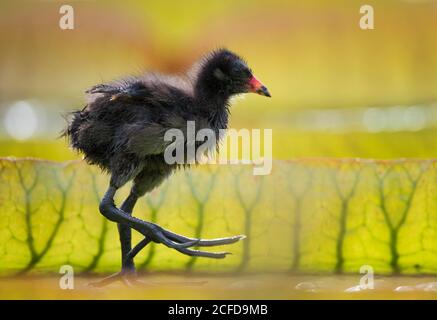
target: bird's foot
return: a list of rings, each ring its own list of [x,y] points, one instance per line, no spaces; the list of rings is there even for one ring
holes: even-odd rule
[[[96,288],[105,287],[115,282],[121,281],[120,282],[129,287],[136,287],[141,286],[144,284],[142,282],[138,280],[138,276],[135,270],[129,270],[123,269],[123,270],[114,274],[108,276],[98,281],[92,282],[88,285]]]
[[[231,252],[211,252],[192,249],[188,249],[191,247],[206,247],[226,245],[235,243],[245,238],[245,235],[240,235],[229,237],[213,239],[198,239],[186,237],[167,230],[154,223],[149,223],[147,229],[144,233],[148,239],[157,243],[161,243],[182,253],[189,256],[196,256],[220,259],[225,257]],[[142,248],[136,248],[138,252]],[[145,242],[144,246],[148,243]],[[140,242],[139,246],[141,246]]]

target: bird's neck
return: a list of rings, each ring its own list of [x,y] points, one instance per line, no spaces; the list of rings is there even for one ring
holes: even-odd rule
[[[226,91],[217,79],[213,76],[209,70],[204,70],[198,74],[194,87],[194,93],[195,99],[199,108],[203,111],[211,111],[212,113],[223,112],[227,112],[230,98],[230,94],[226,92]]]
[[[213,71],[217,69],[217,63],[216,59],[212,58],[203,63],[204,64],[200,68],[196,70],[194,78],[194,96],[198,110],[202,114],[207,118],[212,128],[217,129],[227,129],[229,110],[229,103],[231,95],[222,81],[215,76]]]
[[[218,91],[213,92],[209,87],[204,87],[200,86],[195,90],[196,96],[195,94],[196,106],[201,114],[202,114],[207,118],[212,128],[217,129],[225,129],[227,128],[229,112],[229,106],[230,96],[223,93],[223,92]]]
[[[200,89],[201,93],[200,94],[196,94],[196,99],[197,103],[201,109],[207,109],[217,111],[219,110],[223,110],[227,109],[231,97],[220,92],[208,92],[207,89],[203,89],[205,90]]]

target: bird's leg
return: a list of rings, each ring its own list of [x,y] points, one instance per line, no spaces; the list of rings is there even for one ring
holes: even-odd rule
[[[121,247],[121,255],[122,267],[121,271],[107,277],[99,281],[91,284],[96,287],[105,286],[119,280],[130,286],[136,275],[134,260],[135,255],[151,241],[146,238],[142,241],[133,249],[132,248],[131,240],[132,236],[131,228],[127,225],[119,223],[117,224]],[[129,195],[123,203],[120,210],[131,216],[134,207],[138,199],[136,192],[132,189]]]
[[[117,189],[113,186],[110,186],[104,196],[100,204],[100,210],[103,215],[110,220],[127,226],[139,232],[151,241],[158,243],[161,243],[182,253],[191,256],[196,256],[214,258],[224,258],[229,252],[209,252],[198,250],[189,249],[189,247],[198,246],[216,246],[230,244],[237,242],[246,236],[235,236],[231,237],[207,240],[190,238],[179,235],[163,228],[156,224],[141,220],[126,213],[115,206],[113,198]]]
[[[231,237],[205,240],[190,238],[177,234],[163,228],[156,224],[145,221],[132,216],[131,213],[138,197],[133,190],[122,206],[126,211],[117,208],[114,203],[114,196],[117,190],[115,186],[110,186],[104,196],[100,204],[100,212],[108,219],[114,222],[118,223],[122,250],[122,271],[116,274],[110,276],[92,285],[98,287],[105,286],[115,281],[120,280],[129,286],[132,285],[131,280],[135,281],[131,275],[135,275],[133,259],[137,253],[141,251],[150,241],[161,243],[182,253],[191,256],[207,257],[220,259],[225,257],[230,252],[211,252],[189,249],[189,247],[198,246],[216,246],[230,244],[237,242],[246,237],[241,235]],[[145,238],[138,243],[132,250],[131,247],[131,228],[143,234]]]
[[[127,225],[118,223],[118,229],[121,247],[122,265],[122,272],[135,273],[135,267],[134,263],[133,258],[128,258],[128,253],[132,250],[131,241],[131,228]],[[127,214],[130,215],[132,214],[132,211],[138,199],[138,197],[135,192],[131,190],[130,194],[123,203],[120,209]]]

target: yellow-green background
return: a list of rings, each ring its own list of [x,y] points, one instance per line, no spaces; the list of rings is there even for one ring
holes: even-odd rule
[[[253,209],[250,262],[243,264],[246,241],[231,248],[236,254],[223,261],[197,260],[194,270],[233,271],[319,271],[356,272],[360,265],[370,263],[381,273],[432,273],[436,272],[435,193],[435,164],[426,161],[437,156],[436,122],[437,80],[437,1],[365,1],[375,8],[375,30],[362,31],[358,25],[362,1],[197,1],[70,1],[75,13],[75,30],[60,30],[58,26],[61,1],[1,1],[0,6],[0,156],[35,157],[51,160],[79,159],[53,131],[22,141],[13,140],[3,129],[3,117],[14,103],[25,100],[40,105],[61,123],[61,113],[84,107],[84,91],[94,84],[147,70],[175,73],[185,71],[201,54],[224,45],[245,57],[259,79],[267,85],[273,96],[270,100],[253,94],[237,100],[232,108],[231,126],[237,128],[273,128],[273,157],[278,160],[298,157],[423,158],[421,162],[357,163],[338,159],[330,161],[306,160],[293,164],[275,163],[273,174],[262,184],[247,172],[239,181],[244,192],[240,200],[231,167],[221,168],[211,197],[203,213],[207,217],[201,236],[219,236],[244,232],[244,205],[260,185],[263,189],[260,200]],[[105,221],[97,211],[98,198],[103,192],[108,178],[83,164],[61,164],[3,160],[1,164],[0,271],[7,273],[21,271],[57,271],[60,263],[71,263],[85,271],[113,271],[119,268],[119,251],[115,225]],[[182,172],[156,193],[143,200],[134,214],[152,220],[153,202],[168,188],[164,207],[158,214],[157,221],[179,232],[195,236],[199,205],[186,180],[193,176],[195,188],[205,190],[212,173],[202,168],[187,174]],[[376,134],[361,127],[335,130],[296,125],[296,120],[311,111],[328,123],[333,120],[322,111],[344,115],[349,111],[373,108],[388,110],[397,106],[431,108],[426,125],[416,130],[396,129],[396,123]],[[157,256],[144,270],[186,270],[189,259],[164,248],[157,248]],[[302,260],[294,267],[295,216],[298,211],[304,215]],[[62,222],[51,243],[47,242],[57,224],[65,187],[75,171]],[[35,190],[26,191],[39,167],[42,173]],[[300,193],[309,180],[315,182],[307,197]],[[138,257],[139,266],[145,263],[149,250]],[[356,178],[359,183],[355,193],[347,197]],[[222,216],[227,216],[236,226],[229,228]],[[29,242],[29,229],[35,240],[33,250]],[[32,217],[31,227],[26,229],[26,215]],[[22,168],[23,179],[21,183],[17,166]],[[384,183],[380,178],[391,167]],[[346,215],[347,221],[342,230],[340,223]],[[343,236],[341,251],[337,245]]]
[[[359,28],[361,1],[264,1],[260,0],[240,1],[71,1],[75,15],[75,30],[61,30],[58,26],[60,1],[35,1],[2,1],[0,7],[0,116],[15,101],[32,100],[44,105],[56,116],[61,112],[84,107],[84,90],[94,84],[151,69],[166,72],[181,72],[203,53],[220,46],[226,46],[245,57],[256,74],[268,87],[273,95],[272,99],[251,95],[237,101],[232,109],[231,126],[238,128],[273,128],[273,157],[284,159],[307,156],[391,158],[406,157],[435,157],[437,148],[435,120],[429,119],[434,124],[417,131],[399,130],[372,133],[365,130],[343,130],[307,129],[297,126],[294,121],[303,112],[311,110],[347,110],[355,108],[434,105],[437,97],[437,1],[409,1],[391,0],[365,1],[375,9],[375,29],[366,31]],[[63,140],[55,140],[56,135],[52,133],[23,142],[11,141],[5,133],[0,140],[0,156],[32,156],[57,160],[71,159],[78,157],[66,148]],[[435,110],[428,118],[437,116]]]

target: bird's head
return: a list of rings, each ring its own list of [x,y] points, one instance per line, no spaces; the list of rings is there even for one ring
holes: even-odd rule
[[[223,93],[230,96],[237,94],[253,92],[267,97],[271,96],[267,88],[255,77],[245,61],[240,57],[234,53],[226,49],[220,49],[211,53],[204,58],[201,64],[198,82],[201,82],[203,88],[208,87],[209,91],[214,91],[218,93]]]

